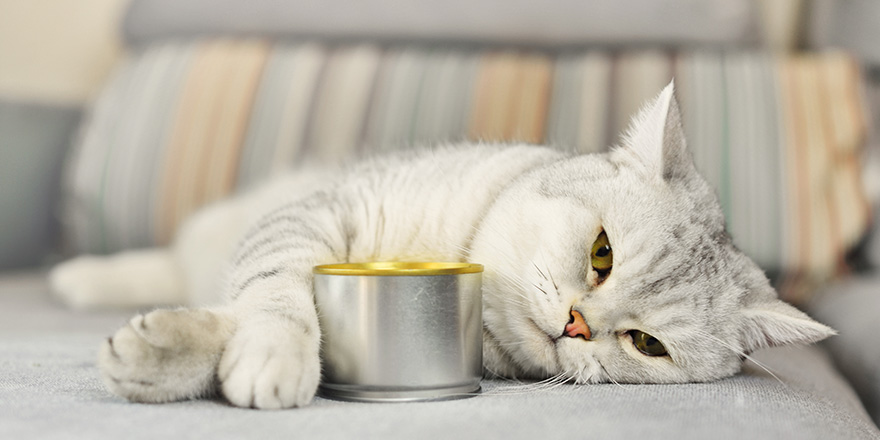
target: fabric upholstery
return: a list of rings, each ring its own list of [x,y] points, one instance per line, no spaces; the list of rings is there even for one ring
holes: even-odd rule
[[[48,253],[56,250],[59,228],[57,220],[62,164],[80,119],[81,111],[77,106],[55,106],[0,99],[0,208],[0,269],[31,266],[41,263]]]
[[[827,287],[810,309],[816,317],[839,331],[838,335],[827,340],[825,344],[833,355],[834,361],[850,381],[862,399],[875,422],[880,423],[880,345],[873,340],[880,332],[880,321],[877,316],[880,312],[880,272],[851,277]]]
[[[810,0],[806,2],[809,11],[807,25],[807,41],[812,47],[821,48],[833,47],[838,48],[843,48],[856,54],[867,64],[874,66],[880,65],[880,47],[876,43],[880,37],[880,31],[876,25],[880,17],[880,4],[872,0],[849,0],[845,1],[827,0]]]
[[[595,0],[588,2],[573,0],[556,0],[550,3],[525,0],[482,1],[450,0],[439,2],[428,0],[302,0],[294,2],[282,0],[239,1],[235,0],[136,0],[130,5],[123,31],[130,44],[144,44],[172,38],[200,36],[229,36],[312,37],[335,40],[462,42],[541,45],[603,44],[740,45],[757,42],[759,20],[754,2],[747,0]]]
[[[53,439],[258,438],[318,438],[322,439],[381,438],[495,438],[518,439],[571,438],[633,439],[876,439],[880,437],[851,388],[842,380],[823,351],[816,347],[770,350],[755,355],[779,380],[751,363],[741,375],[714,383],[674,385],[562,385],[546,390],[522,389],[511,382],[483,381],[483,395],[462,400],[397,404],[346,403],[319,398],[308,408],[279,411],[261,411],[233,408],[220,399],[163,404],[132,404],[107,392],[100,380],[94,362],[99,342],[125,323],[129,313],[109,312],[79,314],[65,310],[48,296],[46,283],[39,273],[0,275],[0,437]]]
[[[685,117],[685,125],[697,166],[717,189],[736,243],[770,272],[824,279],[836,273],[845,254],[865,233],[869,217],[856,162],[867,126],[859,92],[858,65],[841,53],[773,59],[759,53],[732,53],[636,51],[613,52],[591,51],[546,52],[425,47],[339,46],[247,39],[157,44],[135,53],[109,83],[84,127],[84,136],[70,157],[65,197],[65,228],[72,251],[105,252],[169,242],[179,222],[200,206],[303,161],[337,162],[363,155],[451,140],[516,141],[551,144],[584,152],[601,151],[615,142],[633,114],[674,76]],[[785,289],[790,300],[798,300],[797,289]]]

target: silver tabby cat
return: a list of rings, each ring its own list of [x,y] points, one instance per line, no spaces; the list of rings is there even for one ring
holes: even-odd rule
[[[672,83],[635,117],[620,146],[605,154],[578,155],[544,147],[461,145],[377,158],[343,170],[288,176],[250,193],[209,207],[184,224],[171,248],[134,251],[107,257],[80,257],[56,267],[50,277],[56,293],[75,306],[186,304],[193,308],[161,309],[136,317],[101,345],[98,363],[103,378],[111,391],[132,401],[161,402],[204,396],[218,391],[236,406],[280,409],[309,404],[320,381],[320,330],[312,295],[312,266],[324,263],[378,261],[468,261],[484,264],[484,365],[487,373],[506,377],[543,378],[561,374],[577,383],[619,382],[664,383],[716,380],[739,372],[744,355],[762,347],[819,341],[834,331],[779,300],[761,270],[731,244],[714,192],[695,170],[686,147]]]

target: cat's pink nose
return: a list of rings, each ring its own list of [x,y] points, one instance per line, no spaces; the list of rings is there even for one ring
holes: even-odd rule
[[[573,309],[570,312],[570,319],[564,329],[563,335],[574,338],[577,337],[581,337],[586,340],[591,340],[591,332],[589,327],[586,323],[581,313]]]

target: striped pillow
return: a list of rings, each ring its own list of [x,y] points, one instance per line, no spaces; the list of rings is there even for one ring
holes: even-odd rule
[[[200,206],[304,161],[337,161],[366,154],[450,140],[519,141],[550,144],[586,152],[600,151],[612,144],[638,107],[675,76],[692,151],[699,169],[716,188],[737,244],[771,273],[782,275],[790,301],[800,299],[802,281],[824,280],[845,268],[844,257],[868,229],[869,209],[862,190],[857,159],[866,133],[858,66],[841,53],[772,58],[764,54],[642,51],[611,53],[599,51],[535,52],[408,47],[346,46],[236,39],[153,45],[134,53],[118,70],[94,106],[67,166],[64,221],[69,251],[100,253],[167,243],[182,220]]]

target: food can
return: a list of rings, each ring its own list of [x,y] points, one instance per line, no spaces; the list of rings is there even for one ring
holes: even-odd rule
[[[482,327],[481,280],[483,267],[477,264],[434,262],[375,262],[321,265],[314,268],[314,292],[321,330],[322,381],[318,395],[336,399],[360,401],[406,401],[448,399],[466,397],[479,392],[482,373]]]

